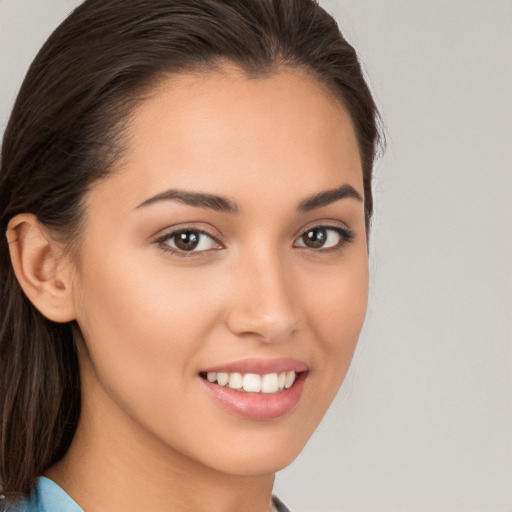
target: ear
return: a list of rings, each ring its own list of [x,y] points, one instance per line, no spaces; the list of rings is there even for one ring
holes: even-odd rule
[[[75,312],[72,297],[71,265],[65,263],[62,258],[63,251],[61,245],[51,238],[48,232],[34,214],[21,214],[12,218],[8,225],[7,236],[11,260],[15,274],[25,294],[35,307],[47,318],[56,322],[67,322],[75,319]]]

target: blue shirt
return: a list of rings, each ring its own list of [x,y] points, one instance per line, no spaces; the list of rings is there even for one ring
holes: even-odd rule
[[[20,502],[15,504],[12,508],[13,512],[83,512],[83,510],[61,487],[51,480],[45,477],[38,477],[36,486],[29,498]]]
[[[83,512],[83,510],[61,487],[51,480],[45,477],[38,477],[36,486],[29,498],[18,503],[11,508],[7,508],[8,511],[17,512]],[[273,510],[276,512],[291,512],[277,497],[273,496]],[[0,507],[3,502],[0,499]]]

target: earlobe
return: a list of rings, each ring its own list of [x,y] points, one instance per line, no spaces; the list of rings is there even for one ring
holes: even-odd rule
[[[12,218],[8,224],[7,235],[11,260],[15,274],[25,294],[32,303],[45,317],[56,322],[67,322],[75,319],[75,313],[72,298],[72,285],[69,265],[63,265],[61,260],[62,252],[60,245],[54,241],[44,227],[33,214],[21,214]]]

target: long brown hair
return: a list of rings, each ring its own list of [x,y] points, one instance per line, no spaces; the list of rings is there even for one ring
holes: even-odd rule
[[[367,226],[373,211],[371,183],[372,171],[378,140],[378,114],[354,50],[341,34],[335,20],[313,0],[85,0],[54,32],[37,55],[26,76],[16,101],[3,139],[0,172],[0,226],[5,230],[10,219],[20,213],[33,213],[50,232],[71,247],[77,246],[83,214],[82,199],[92,183],[106,176],[123,152],[123,128],[130,113],[155,81],[180,72],[194,70],[201,72],[227,60],[237,65],[251,78],[270,74],[283,65],[304,70],[344,104],[350,113],[358,140],[362,163]],[[6,236],[1,236],[0,244],[0,491],[10,500],[29,494],[37,477],[64,455],[72,440],[80,412],[80,376],[73,334],[76,324],[59,324],[46,319],[28,300],[19,286],[10,263]]]

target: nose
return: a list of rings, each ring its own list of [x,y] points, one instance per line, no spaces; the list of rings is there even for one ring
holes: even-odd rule
[[[292,289],[292,282],[291,269],[285,267],[276,254],[261,254],[257,256],[254,255],[241,259],[234,274],[232,284],[233,290],[231,305],[227,320],[228,327],[235,335],[248,337],[252,336],[266,343],[275,343],[284,341],[290,338],[298,326],[298,316],[296,302],[296,297]]]

